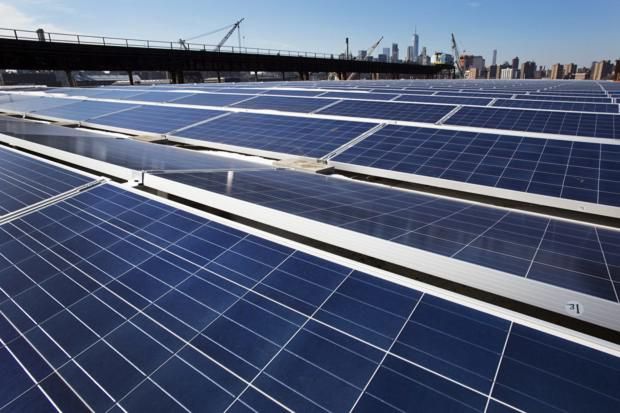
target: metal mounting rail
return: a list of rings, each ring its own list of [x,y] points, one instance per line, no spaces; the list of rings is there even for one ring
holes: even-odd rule
[[[463,105],[457,105],[456,107],[445,115],[434,124],[438,125],[442,125],[451,117],[463,107]]]
[[[384,123],[381,123],[372,128],[350,141],[341,146],[333,151],[322,157],[318,159],[324,161],[331,159],[353,146],[357,144],[378,131],[384,128],[388,124]]]
[[[9,222],[56,203],[64,200],[108,181],[107,177],[95,180],[57,195],[51,197],[7,214],[0,217],[0,226]]]

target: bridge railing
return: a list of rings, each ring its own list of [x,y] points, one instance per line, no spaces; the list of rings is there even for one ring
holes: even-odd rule
[[[238,53],[268,55],[288,56],[318,58],[334,58],[333,54],[277,49],[245,47],[225,46],[219,47],[215,45],[196,43],[192,43],[177,41],[165,41],[123,38],[77,34],[73,34],[26,30],[6,28],[0,28],[0,38],[8,39],[34,41],[91,45],[126,47],[135,47],[159,49],[202,51],[206,51],[226,53]]]

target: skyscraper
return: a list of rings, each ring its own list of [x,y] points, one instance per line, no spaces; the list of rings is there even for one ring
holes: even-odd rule
[[[520,78],[523,79],[533,79],[535,78],[536,68],[536,63],[532,61],[526,61],[521,65],[520,74]]]
[[[497,49],[495,49],[493,50],[492,61],[492,65],[497,65]]]
[[[591,79],[596,80],[604,80],[608,78],[612,73],[614,68],[612,62],[603,60],[595,63],[593,72],[592,73]]]
[[[420,56],[420,63],[423,65],[428,65],[430,62],[430,60],[427,55],[427,51],[426,47],[422,47],[422,52]]]
[[[397,43],[392,43],[392,57],[391,61],[396,64],[399,60],[399,48]]]
[[[419,37],[417,34],[417,26],[414,30],[413,41],[413,54],[414,60],[418,58],[417,57],[419,53]]]
[[[386,56],[387,61],[390,61],[390,48],[383,48],[383,52],[382,54]]]
[[[562,64],[557,63],[557,64],[552,65],[551,70],[551,79],[555,80],[563,78],[564,68]]]
[[[416,61],[416,57],[417,57],[414,53],[414,47],[412,46],[408,46],[407,49],[406,61],[409,62],[415,63]]]

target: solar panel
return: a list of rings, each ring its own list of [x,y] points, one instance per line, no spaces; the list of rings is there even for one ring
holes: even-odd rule
[[[515,107],[520,108],[543,109],[565,111],[590,112],[607,113],[619,113],[619,104],[606,104],[594,103],[574,102],[552,101],[527,100],[505,99],[498,99],[493,104],[493,106],[502,107]]]
[[[435,123],[455,108],[455,106],[445,105],[429,105],[410,103],[359,101],[345,100],[318,112],[324,114],[357,117],[407,121]]]
[[[0,148],[0,217],[7,214],[68,191],[82,186],[93,181],[93,179],[50,164],[5,148]]]
[[[170,146],[160,145],[123,138],[115,138],[95,133],[53,125],[37,123],[21,120],[9,120],[0,117],[0,133],[17,139],[13,139],[0,135],[1,141],[65,161],[68,153],[86,158],[77,162],[82,166],[88,167],[123,179],[132,180],[135,171],[206,170],[271,169],[268,165],[182,149]],[[95,168],[90,160],[95,160],[130,170],[106,169],[106,165],[99,165]],[[29,143],[63,151],[59,154],[29,145]]]
[[[106,184],[1,227],[0,232],[15,238],[0,243],[0,255],[12,251],[11,260],[2,264],[2,329],[0,406],[10,411],[51,409],[50,402],[61,411],[151,410],[222,411],[324,410],[338,412],[417,408],[432,411],[461,410],[468,406],[481,412],[489,402],[498,407],[534,410],[544,403],[545,408],[565,409],[594,406],[597,411],[614,411],[620,405],[614,393],[620,367],[618,358],[503,319],[341,265],[170,207]],[[28,258],[14,253],[17,247],[37,253]],[[577,364],[580,373],[565,379],[566,371]]]
[[[620,116],[609,114],[577,113],[529,110],[476,107],[463,107],[446,120],[446,124],[487,128],[569,135],[588,137],[595,137],[616,139],[620,137]]]
[[[312,157],[321,157],[331,152],[375,126],[367,123],[297,117],[243,113],[235,113],[228,116],[202,124],[175,133],[168,138],[174,142],[180,138],[188,138],[194,140],[196,144],[208,142],[217,143],[274,152]]]
[[[612,102],[610,98],[602,97],[576,97],[558,96],[554,96],[534,95],[528,94],[530,95],[518,95],[514,98],[516,99],[536,100],[543,101],[569,101],[578,102],[601,103],[610,103]]]
[[[417,128],[388,125],[335,157],[333,161],[375,168],[470,183],[487,186],[607,205],[620,206],[620,146],[591,143],[519,137],[425,128]]]
[[[136,107],[135,105],[118,103],[85,100],[58,107],[42,109],[31,111],[31,113],[40,116],[77,121],[83,121],[92,118]]]
[[[331,100],[310,98],[300,97],[302,98],[290,97],[268,96],[259,96],[255,98],[243,101],[231,106],[252,109],[267,109],[284,111],[309,113],[328,105],[328,104],[333,103]]]
[[[372,93],[338,92],[328,92],[321,95],[321,97],[337,98],[352,99],[358,99],[381,100],[390,100],[399,95],[392,92],[392,94],[384,93]]]
[[[194,95],[191,93],[186,93],[164,92],[147,92],[128,97],[124,99],[135,101],[154,102],[168,102],[175,101],[181,98],[188,97]]]
[[[170,107],[151,105],[145,105],[130,110],[101,117],[92,120],[92,123],[129,130],[141,131],[155,133],[166,133],[205,120],[221,115],[223,112],[211,110]]]
[[[493,100],[490,98],[467,97],[449,96],[432,96],[410,95],[402,95],[396,99],[396,101],[417,102],[442,103],[454,104],[471,105],[476,105],[485,106]]]
[[[608,273],[605,259],[620,246],[618,232],[604,229],[463,202],[329,177],[290,171],[267,171],[223,173],[167,174],[166,179],[249,202],[396,243],[449,257],[605,299],[617,303],[616,287]],[[604,241],[599,245],[596,237]]]
[[[210,106],[227,106],[249,98],[247,95],[233,94],[196,93],[196,94],[176,100],[174,103],[177,104],[199,105]]]
[[[462,91],[457,92],[455,91],[438,91],[436,95],[439,96],[457,96],[472,97],[495,98],[508,98],[512,96],[513,92],[488,92],[474,91],[476,92]]]
[[[273,95],[296,96],[307,96],[311,97],[319,95],[325,92],[323,91],[296,90],[292,89],[291,90],[273,89],[268,89],[263,93],[266,95]]]
[[[62,106],[71,104],[76,102],[76,100],[47,97],[38,97],[30,99],[15,96],[14,98],[5,98],[4,101],[0,101],[0,110],[11,112],[28,112]]]

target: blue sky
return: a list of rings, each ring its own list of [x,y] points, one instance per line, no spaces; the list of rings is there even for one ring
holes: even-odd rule
[[[305,2],[273,0],[254,1],[120,0],[79,1],[75,0],[0,0],[0,27],[34,28],[41,27],[49,30],[113,36],[171,40],[190,37],[227,25],[242,17],[247,19],[242,25],[245,46],[339,53],[344,50],[344,38],[349,36],[353,50],[366,49],[381,36],[386,36],[380,47],[388,47],[393,42],[399,43],[402,55],[410,42],[413,29],[417,26],[421,46],[426,46],[429,52],[450,50],[450,33],[454,32],[460,47],[474,54],[482,54],[490,62],[492,51],[496,47],[500,63],[519,55],[521,60],[533,60],[542,65],[573,62],[589,66],[593,60],[620,58],[620,45],[618,31],[620,24],[620,1],[616,0],[528,0],[512,1],[500,0],[454,1],[378,0],[340,1],[310,0]],[[208,43],[217,43],[224,33],[219,33],[203,40]],[[228,43],[236,43],[236,35]]]

